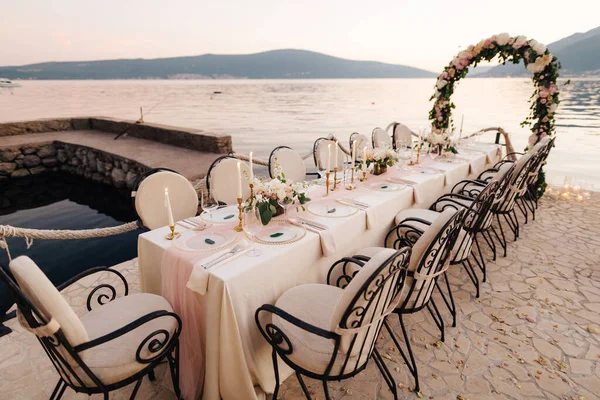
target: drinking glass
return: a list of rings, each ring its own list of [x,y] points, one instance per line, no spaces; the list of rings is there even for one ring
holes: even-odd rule
[[[243,230],[248,236],[252,241],[251,247],[247,255],[251,257],[255,257],[261,255],[262,253],[261,251],[257,250],[254,244],[256,235],[261,230],[263,226],[260,217],[260,213],[257,207],[251,207],[243,212]]]
[[[429,147],[428,152],[429,157],[433,160],[435,160],[440,154],[441,147],[437,145],[434,145]]]
[[[212,191],[204,188],[201,192],[201,204],[202,210],[207,212],[210,220],[212,220],[212,211],[216,210],[220,206]]]
[[[278,204],[284,209],[284,218],[287,219],[287,213],[288,207],[292,204],[292,200],[286,197],[286,198],[277,200]]]
[[[408,170],[408,161],[413,157],[413,151],[412,142],[406,141],[401,141],[398,148],[397,152],[398,158],[402,161],[402,165],[397,167],[399,171],[400,170],[404,171]]]

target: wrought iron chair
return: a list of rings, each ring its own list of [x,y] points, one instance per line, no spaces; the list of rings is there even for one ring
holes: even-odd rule
[[[331,168],[337,167],[339,172],[343,170],[344,164],[346,158],[346,154],[338,147],[338,163],[339,164],[335,165],[335,141],[327,138],[318,138],[315,142],[313,146],[313,156],[315,163],[315,165],[319,171],[323,171],[326,169],[328,153],[328,146],[331,145]]]
[[[0,278],[6,283],[16,299],[18,320],[23,328],[35,334],[59,375],[59,380],[49,399],[60,400],[68,386],[78,393],[90,394],[102,394],[105,400],[109,399],[110,392],[136,382],[130,400],[135,398],[144,377],[155,380],[154,369],[165,359],[169,365],[175,393],[179,398],[179,335],[181,331],[181,321],[164,298],[150,294],[128,295],[127,281],[118,271],[103,267],[90,269],[56,288],[32,260],[24,255],[12,260],[9,266],[12,277],[0,265]],[[100,284],[91,291],[87,300],[88,313],[79,318],[59,292],[82,278],[100,272],[107,272],[116,276],[123,284],[123,297],[117,298],[117,288],[107,283]]]
[[[270,178],[276,178],[279,173],[283,173],[283,177],[286,181],[297,182],[305,181],[307,175],[318,175],[318,173],[309,172],[307,173],[304,161],[299,154],[288,146],[278,146],[270,153],[268,165]]]
[[[242,197],[245,199],[250,196],[250,168],[247,163],[238,159],[232,155],[225,155],[216,159],[209,168],[206,177],[206,186],[207,190],[211,190],[215,199],[222,205],[229,204],[237,204],[237,189],[238,185],[237,170],[237,163],[240,162],[241,168],[242,190]]]
[[[398,316],[406,347],[406,351],[404,351],[397,337],[386,319],[384,324],[415,380],[415,391],[419,392],[419,386],[418,369],[404,322],[403,315],[415,313],[427,308],[441,333],[441,340],[445,341],[443,320],[437,306],[431,296],[437,282],[438,277],[446,271],[451,260],[451,254],[457,240],[465,213],[464,209],[457,211],[453,209],[446,209],[441,214],[424,232],[409,225],[399,225],[392,229],[386,239],[386,246],[394,248],[403,248],[407,246],[412,248],[407,274],[405,288],[398,306],[393,312]],[[367,262],[373,256],[369,248],[359,254],[352,257]]]
[[[372,143],[374,148],[387,147],[392,148],[394,144],[390,135],[385,131],[381,128],[378,127],[373,130],[372,135]]]
[[[396,400],[397,389],[393,378],[376,348],[375,344],[385,318],[397,306],[404,284],[410,250],[406,248],[398,251],[378,247],[367,264],[353,258],[345,258],[335,263],[328,273],[327,284],[306,284],[289,289],[277,301],[275,305],[265,304],[256,311],[255,318],[260,332],[272,347],[272,358],[276,384],[272,398],[277,399],[279,384],[278,356],[293,369],[307,399],[311,398],[302,376],[306,376],[322,381],[326,400],[330,399],[327,382],[350,378],[365,369],[371,354]]]
[[[389,134],[390,127],[391,129],[391,133],[392,141],[394,149],[397,149],[400,142],[408,142],[408,143],[412,142],[413,136],[417,136],[405,125],[397,122],[392,122],[394,123],[389,124],[385,132]]]
[[[183,176],[172,170],[164,168],[157,168],[148,171],[137,179],[131,195],[138,218],[138,226],[152,230],[164,226],[168,225],[168,217],[164,209],[165,189],[168,189],[175,222],[190,217],[194,217],[198,211],[198,196],[192,184]]]

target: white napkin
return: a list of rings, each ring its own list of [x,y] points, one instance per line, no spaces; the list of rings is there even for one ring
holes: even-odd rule
[[[251,250],[250,245],[248,247],[214,265],[208,269],[203,268],[205,264],[209,263],[224,254],[230,251],[232,249],[228,249],[215,254],[210,257],[203,259],[195,263],[192,272],[188,281],[186,287],[193,291],[202,295],[206,293],[208,286],[208,279],[211,271],[213,271],[220,266],[237,258]],[[244,239],[241,243],[248,242]]]
[[[409,186],[413,189],[413,201],[416,205],[417,204],[421,203],[423,200],[423,196],[420,188],[418,183],[417,182],[406,179],[391,177],[390,176],[389,180],[396,183],[400,183],[405,184]]]
[[[306,225],[302,224],[295,219],[291,218],[289,220],[292,224],[304,227],[306,230],[310,231],[319,235],[323,256],[330,256],[336,252],[336,246],[333,235],[327,227],[311,220],[309,222],[314,225],[319,227],[323,227],[323,230],[316,229]]]
[[[374,207],[371,206],[363,208],[363,207],[356,206],[349,201],[342,199],[338,199],[337,201],[348,206],[357,208],[365,213],[366,217],[366,224],[368,231],[376,226],[377,226],[377,215]]]
[[[456,156],[452,158],[454,159],[452,160],[456,160],[460,162],[464,162],[469,164],[469,175],[472,174],[475,169],[475,160],[470,159],[462,157]]]

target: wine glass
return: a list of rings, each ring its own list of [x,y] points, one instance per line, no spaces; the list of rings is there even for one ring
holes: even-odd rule
[[[432,145],[430,146],[429,147],[428,154],[431,159],[434,160],[440,155],[441,151],[441,146],[437,145]]]
[[[212,191],[204,188],[201,192],[201,204],[202,210],[207,212],[209,218],[212,222],[213,217],[212,216],[212,211],[216,210],[220,206]]]
[[[284,210],[284,218],[287,219],[287,213],[288,207],[292,204],[292,200],[288,197],[286,197],[282,199],[277,198],[277,202]]]
[[[254,243],[255,239],[257,233],[262,229],[262,223],[260,217],[260,210],[256,207],[253,206],[244,211],[243,216],[243,230]],[[255,248],[254,244],[251,244],[251,247],[247,255],[251,257],[255,257],[260,255],[263,253]]]
[[[402,165],[397,167],[399,171],[400,170],[404,171],[408,170],[408,161],[412,158],[413,154],[413,149],[411,141],[400,141],[397,152],[398,158],[402,161]]]

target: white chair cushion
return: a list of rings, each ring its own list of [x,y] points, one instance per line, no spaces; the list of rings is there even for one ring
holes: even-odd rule
[[[279,166],[287,182],[301,182],[306,180],[306,167],[302,158],[296,151],[288,148],[281,148],[276,150],[271,156],[270,163],[271,161],[271,174],[275,179],[276,175],[276,166]]]
[[[249,180],[250,174],[250,169],[248,164],[235,158],[225,158],[215,165],[211,171],[210,180],[210,188],[216,200],[228,204],[237,204],[238,176],[237,163],[241,162],[242,198],[245,199],[250,196]]]
[[[392,139],[383,129],[379,128],[375,128],[372,133],[373,143],[374,147],[378,148],[379,147],[391,147],[392,145]]]
[[[136,210],[144,225],[151,230],[168,225],[168,217],[165,205],[165,189],[168,189],[174,220],[178,221],[186,218],[196,216],[198,209],[198,196],[192,184],[184,176],[168,171],[160,171],[149,176],[143,180],[140,184],[135,197],[135,204]]]
[[[21,289],[38,309],[49,319],[54,318],[59,324],[66,338],[72,346],[87,342],[89,338],[85,328],[76,314],[67,302],[53,284],[35,263],[33,260],[26,256],[21,256],[12,260],[9,265],[11,271]],[[67,357],[65,350],[62,355]]]
[[[335,142],[332,140],[323,140],[318,143],[316,154],[317,158],[317,168],[320,170],[324,170],[327,166],[328,150],[328,146],[331,145],[331,160],[330,162],[331,170],[336,167],[335,162]],[[337,167],[340,172],[343,168],[346,155],[338,146],[338,162]]]
[[[398,124],[394,126],[394,131],[393,135],[396,145],[401,142],[406,142],[411,143],[412,141],[412,133],[411,131],[406,125],[402,124]]]
[[[310,324],[326,330],[331,329],[333,319],[336,306],[344,294],[344,290],[333,286],[318,284],[305,284],[288,289],[276,302],[276,306],[297,318]],[[288,356],[291,361],[305,369],[317,374],[322,374],[326,369],[334,351],[335,341],[320,337],[298,327],[273,314],[273,323],[282,330],[291,341],[294,351]],[[332,371],[339,372],[345,357],[337,356],[335,365]]]
[[[82,359],[91,370],[104,384],[108,385],[127,378],[140,371],[148,365],[137,362],[136,353],[138,347],[147,336],[158,330],[163,329],[169,332],[170,339],[173,337],[177,324],[174,318],[167,316],[155,319],[120,337],[99,346],[86,350]],[[171,306],[163,297],[151,294],[136,294],[119,298],[102,306],[97,307],[82,317],[81,322],[85,328],[91,340],[95,339],[112,332],[152,312],[162,310],[172,312]],[[94,386],[93,381],[78,367],[75,371],[80,378],[88,385]],[[144,359],[149,359],[156,355],[148,351],[146,345],[140,355]],[[162,340],[164,336],[158,335],[152,338]]]

